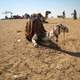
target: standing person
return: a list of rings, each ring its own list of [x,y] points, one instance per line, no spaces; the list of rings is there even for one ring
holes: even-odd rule
[[[63,11],[63,19],[65,19],[65,11]]]
[[[77,19],[77,12],[74,8],[74,13],[72,13],[74,21],[75,20]]]

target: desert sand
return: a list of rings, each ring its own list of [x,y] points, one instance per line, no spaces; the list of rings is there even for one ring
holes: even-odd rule
[[[65,25],[69,28],[69,33],[67,33],[64,40],[63,34],[61,34],[59,38],[59,42],[56,44],[62,49],[60,50],[56,49],[58,48],[53,47],[53,48],[42,46],[41,46],[38,48],[34,48],[31,42],[27,41],[25,37],[25,27],[27,20],[21,19],[23,20],[0,20],[0,80],[80,80],[80,20],[64,19],[66,20],[60,19],[49,19],[48,22],[49,22],[48,24],[44,24],[46,30],[49,31],[53,28],[51,27],[56,24],[61,23]],[[52,41],[54,42],[53,38]]]

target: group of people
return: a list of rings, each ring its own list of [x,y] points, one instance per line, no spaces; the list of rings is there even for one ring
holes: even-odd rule
[[[72,15],[74,20],[78,19],[77,18],[77,12],[74,8],[74,12],[70,15]],[[64,10],[62,13],[63,14],[63,18],[65,18],[66,17],[65,12]]]

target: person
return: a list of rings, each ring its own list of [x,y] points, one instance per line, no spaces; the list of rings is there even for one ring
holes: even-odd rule
[[[63,11],[63,20],[65,17],[65,11]]]
[[[74,8],[74,13],[72,13],[74,21],[75,20],[77,19],[77,12]]]

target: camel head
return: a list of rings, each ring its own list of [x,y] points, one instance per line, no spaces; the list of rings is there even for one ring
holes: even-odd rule
[[[45,19],[47,19],[49,14],[51,14],[51,11],[46,11],[45,14]]]

